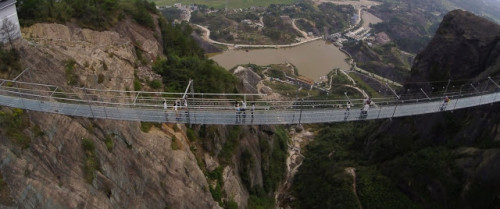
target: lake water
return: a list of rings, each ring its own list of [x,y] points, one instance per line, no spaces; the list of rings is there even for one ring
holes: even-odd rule
[[[298,70],[299,74],[318,81],[320,76],[324,76],[334,68],[338,68],[346,70],[350,69],[350,65],[345,62],[347,56],[334,45],[322,40],[317,40],[294,47],[274,49],[256,49],[247,51],[243,50],[228,50],[216,55],[211,58],[225,68],[230,69],[238,65],[250,63],[260,65],[265,65],[285,63],[287,62],[293,64]]]

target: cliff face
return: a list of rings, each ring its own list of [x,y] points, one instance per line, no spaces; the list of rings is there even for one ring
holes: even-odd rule
[[[485,78],[486,76],[495,74],[500,71],[500,26],[484,18],[473,15],[472,13],[460,10],[456,10],[445,15],[442,22],[433,39],[420,54],[416,58],[411,71],[411,77],[408,82],[414,82],[444,80],[450,79],[454,80],[476,78]]]
[[[262,203],[249,203],[250,196],[254,194],[254,202],[264,198],[272,204],[273,200],[269,198],[275,190],[284,172],[287,133],[281,131],[277,140],[274,127],[255,127],[195,126],[191,129],[182,125],[168,124],[158,124],[149,130],[142,130],[146,124],[135,122],[87,119],[0,107],[0,208],[220,208],[226,204],[243,208],[250,204],[258,205]],[[163,78],[151,70],[153,59],[162,56],[162,45],[153,34],[158,33],[137,25],[126,19],[109,31],[96,31],[58,24],[36,24],[28,28],[23,28],[24,38],[16,43],[23,68],[30,68],[19,80],[57,85],[66,91],[71,91],[71,86],[101,89],[134,90],[134,80],[146,81]],[[260,78],[249,70],[242,86],[252,92]],[[249,190],[262,191],[258,197]],[[151,90],[147,85],[141,84],[142,89]]]
[[[96,120],[33,112],[15,113],[20,111],[6,108],[2,108],[0,120],[2,124],[0,135],[0,171],[2,182],[0,188],[1,199],[0,204],[1,208],[166,208],[220,208],[208,190],[209,185],[204,174],[198,165],[196,158],[190,150],[183,126],[161,126],[146,133],[140,130],[140,123],[119,121]],[[17,44],[23,66],[31,69],[20,79],[27,81],[54,84],[69,89],[67,67],[71,59],[75,62],[72,73],[76,75],[76,85],[92,88],[109,89],[133,89],[134,73],[141,79],[148,80],[160,77],[151,71],[150,60],[162,53],[160,45],[150,31],[126,21],[117,25],[114,31],[101,32],[55,24],[37,24],[23,30],[26,40],[20,40]],[[137,64],[139,59],[137,50],[141,50],[145,64]],[[17,117],[26,122],[16,125],[15,121]],[[7,117],[17,113],[15,117]]]
[[[301,208],[329,208],[333,205],[342,208],[461,208],[465,209],[480,208],[499,208],[500,196],[500,121],[499,104],[487,104],[482,106],[447,112],[386,120],[338,124],[334,124],[323,127],[314,141],[308,145],[303,164],[296,177],[294,188],[297,205]],[[498,52],[499,32],[498,26],[486,20],[462,11],[455,11],[446,15],[436,36],[426,49],[417,56],[417,61],[413,67],[413,81],[432,81],[433,75],[445,72],[449,75],[438,79],[477,79],[498,71],[494,66],[498,64],[500,57]],[[347,174],[346,169],[355,168],[355,178]]]

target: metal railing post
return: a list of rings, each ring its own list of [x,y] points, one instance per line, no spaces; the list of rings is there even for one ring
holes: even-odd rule
[[[446,87],[444,92],[443,93],[443,98],[447,92],[449,86],[451,81],[451,79],[449,79]]]
[[[24,100],[25,99],[21,98],[21,92],[19,91],[19,87],[17,81],[16,83],[16,91],[17,91],[19,96],[21,100],[22,106],[23,104],[23,109],[26,109],[25,102],[24,104]]]
[[[424,94],[427,98],[428,100],[432,100],[431,99],[425,92],[421,87],[420,89]]]
[[[396,111],[399,104],[400,103],[396,103],[396,105],[394,109],[393,114],[392,113],[391,120],[394,116]]]
[[[460,98],[457,98],[457,99],[454,105],[453,110],[457,109],[456,108],[456,106]]]
[[[136,105],[136,102],[138,98],[141,93],[141,91],[137,92],[137,94],[133,102],[133,105]]]
[[[397,98],[398,99],[400,99],[400,96],[395,92],[396,91],[392,89],[388,84],[389,83],[385,83],[386,85]]]
[[[496,87],[500,89],[500,85],[497,83],[492,79],[490,78],[492,77],[488,77],[488,78]],[[498,90],[497,90],[494,97],[493,101],[491,102],[492,106],[493,104],[496,100],[498,93],[499,93]]]
[[[300,109],[299,122],[299,126],[301,124],[302,112],[304,110]]]
[[[91,112],[92,118],[95,118],[91,105],[91,103],[89,97],[87,93],[87,89],[85,88],[83,88],[85,95],[87,99],[88,105]]]

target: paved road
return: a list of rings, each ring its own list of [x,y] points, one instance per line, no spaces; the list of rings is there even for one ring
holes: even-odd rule
[[[387,104],[379,103],[377,108],[371,108],[366,116],[360,116],[359,105],[352,108],[347,115],[345,109],[331,108],[287,109],[266,109],[260,108],[254,112],[254,116],[252,118],[250,110],[246,110],[246,116],[242,113],[238,115],[231,107],[225,108],[199,108],[179,111],[177,115],[174,111],[170,109],[165,112],[162,107],[154,108],[139,107],[132,104],[107,104],[96,101],[76,101],[73,103],[68,103],[58,102],[57,100],[45,101],[29,98],[23,98],[7,95],[0,95],[0,105],[36,111],[74,116],[117,120],[140,121],[195,124],[212,124],[233,125],[266,124],[288,124],[311,123],[323,123],[378,119],[426,114],[465,108],[488,104],[500,101],[500,94],[497,92],[477,96],[465,97],[452,99],[444,110],[440,109],[443,102],[439,100],[432,101],[422,100],[412,103]]]
[[[318,40],[323,38],[324,37],[319,37],[307,39],[303,41],[295,43],[283,45],[252,45],[242,44],[226,43],[220,42],[210,39],[210,30],[207,28],[203,26],[196,24],[192,24],[194,25],[205,31],[203,38],[204,39],[210,43],[215,44],[238,48],[283,48],[296,46],[313,41]]]

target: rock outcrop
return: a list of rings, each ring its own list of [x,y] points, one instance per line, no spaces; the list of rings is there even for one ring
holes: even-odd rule
[[[0,208],[221,208],[217,202],[213,200],[207,180],[195,156],[191,151],[182,126],[177,127],[164,125],[159,128],[154,127],[147,133],[140,130],[141,123],[131,122],[68,117],[61,115],[32,112],[25,112],[22,117],[28,121],[16,137],[31,141],[28,148],[22,148],[15,143],[15,138],[8,131],[6,126],[0,127]],[[36,24],[23,30],[25,39],[18,42],[17,46],[23,66],[31,69],[19,79],[26,81],[58,85],[67,90],[71,90],[68,84],[68,73],[76,75],[76,86],[81,87],[122,90],[133,89],[133,81],[136,76],[144,80],[156,79],[160,77],[152,72],[150,62],[141,63],[136,50],[141,50],[145,59],[162,55],[161,45],[148,30],[129,22],[117,24],[115,30],[99,32],[75,27],[56,24]],[[93,156],[96,172],[91,172],[90,182],[87,178],[89,154]],[[95,145],[91,154],[82,147],[88,142]],[[5,115],[13,110],[2,108],[0,114]],[[74,62],[72,72],[67,71],[70,62]]]
[[[433,39],[420,54],[416,58],[412,68],[410,82],[434,81],[451,79],[455,80],[476,78],[481,79],[500,71],[500,26],[495,23],[466,11],[456,10],[449,13],[444,17],[442,22]]]

